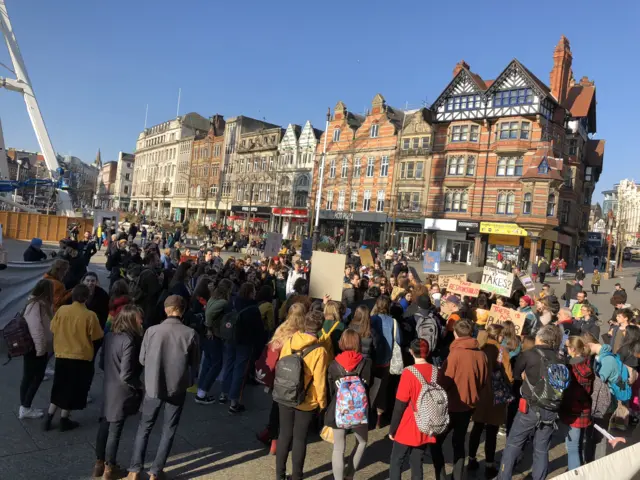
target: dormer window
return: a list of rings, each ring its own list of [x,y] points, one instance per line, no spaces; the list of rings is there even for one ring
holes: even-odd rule
[[[545,156],[541,162],[538,167],[538,173],[541,174],[545,174],[545,175],[549,173],[549,165],[547,160]]]
[[[448,111],[470,110],[471,109],[480,108],[480,95],[463,95],[459,96],[451,97],[447,100],[446,109]]]
[[[505,107],[518,105],[533,104],[533,93],[531,88],[523,88],[521,89],[507,90],[498,92],[494,94],[493,105],[495,107]]]

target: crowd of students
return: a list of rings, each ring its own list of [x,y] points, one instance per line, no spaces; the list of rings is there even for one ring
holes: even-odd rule
[[[335,479],[352,479],[365,458],[369,431],[389,424],[389,477],[399,479],[406,459],[413,479],[423,478],[424,454],[429,447],[436,479],[446,478],[443,445],[451,436],[453,479],[461,479],[465,470],[479,470],[478,450],[484,432],[484,474],[509,480],[527,442],[533,444],[533,479],[546,478],[551,437],[558,427],[564,436],[569,470],[606,455],[609,441],[596,427],[633,425],[638,398],[637,368],[640,355],[640,327],[621,287],[612,296],[613,315],[608,324],[600,321],[584,290],[571,299],[571,308],[563,307],[547,283],[535,297],[517,291],[509,298],[482,293],[476,298],[455,296],[431,279],[424,280],[401,259],[382,258],[372,267],[364,267],[352,256],[345,269],[342,299],[308,297],[309,263],[286,257],[222,260],[219,249],[181,252],[179,243],[161,253],[159,237],[147,242],[143,250],[121,238],[108,247],[107,262],[111,285],[107,294],[92,271],[67,284],[70,261],[59,258],[34,289],[24,313],[35,348],[25,355],[20,395],[20,418],[44,418],[45,431],[54,427],[55,414],[60,411],[59,430],[66,431],[78,427],[70,412],[87,407],[97,353],[104,378],[101,421],[97,431],[94,477],[118,478],[117,449],[126,419],[141,411],[128,478],[141,479],[149,435],[164,406],[162,436],[149,476],[155,480],[162,474],[189,391],[198,405],[227,404],[230,415],[244,413],[243,392],[248,383],[264,384],[272,394],[272,403],[264,430],[256,434],[275,456],[277,479],[302,479],[310,430],[316,429],[333,444],[332,468]],[[46,412],[31,407],[51,356],[55,356],[51,404]],[[490,323],[490,308],[493,303],[525,312],[526,320],[520,333],[513,322]],[[503,428],[508,438],[499,463],[496,457],[497,439]],[[354,433],[356,446],[344,462],[347,433]],[[285,471],[291,455],[292,472]],[[212,394],[218,379],[219,394]]]

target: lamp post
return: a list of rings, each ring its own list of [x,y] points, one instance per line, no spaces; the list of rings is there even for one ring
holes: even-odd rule
[[[318,193],[317,193],[315,209],[315,223],[313,233],[312,245],[314,250],[316,249],[320,234],[319,227],[319,223],[322,189],[325,170],[326,151],[327,145],[327,140],[329,133],[329,123],[331,116],[331,112],[329,107],[326,118],[324,139],[320,170],[319,175]]]

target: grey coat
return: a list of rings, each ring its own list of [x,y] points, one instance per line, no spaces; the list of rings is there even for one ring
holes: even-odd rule
[[[103,415],[108,422],[113,422],[121,420],[127,416],[137,413],[142,397],[142,383],[140,379],[142,368],[138,360],[140,348],[141,339],[126,333],[115,333],[109,332],[104,339],[100,361],[101,366],[104,371],[104,394]]]
[[[158,325],[150,327],[146,332],[144,336],[140,353],[140,362],[144,367],[144,379],[146,396],[166,400],[171,400],[186,394],[186,390],[191,384],[192,377],[196,375],[200,362],[200,353],[199,338],[194,329],[183,324],[179,318],[169,317]]]

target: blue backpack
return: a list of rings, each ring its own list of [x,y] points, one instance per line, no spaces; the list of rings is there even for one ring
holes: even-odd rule
[[[612,356],[616,362],[616,370],[618,374],[618,378],[615,383],[607,382],[607,383],[612,394],[617,401],[625,402],[631,399],[632,393],[631,385],[629,383],[629,372],[627,368],[623,363],[618,355],[611,352],[606,352],[604,356]],[[601,361],[603,357],[601,354]]]
[[[361,362],[356,371],[350,372],[345,371],[345,375],[335,382],[337,387],[336,394],[335,417],[336,427],[340,429],[347,429],[368,424],[368,398],[365,384],[360,375],[364,362]]]

